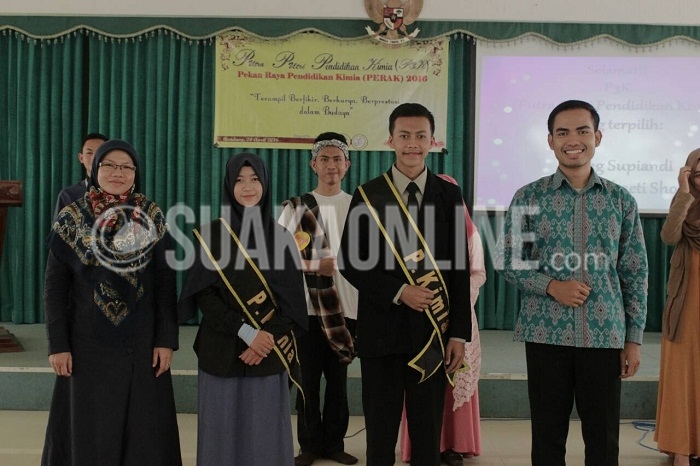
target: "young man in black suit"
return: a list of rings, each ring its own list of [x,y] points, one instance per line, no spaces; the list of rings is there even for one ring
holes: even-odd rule
[[[58,195],[53,216],[55,220],[62,208],[81,198],[86,193],[92,167],[94,155],[101,144],[108,140],[107,136],[100,133],[90,133],[83,138],[81,150],[77,155],[78,161],[85,167],[86,173],[86,177],[75,184],[62,189]]]
[[[471,324],[469,290],[469,263],[461,189],[429,172],[424,161],[434,144],[434,118],[430,111],[420,104],[406,102],[393,110],[389,123],[389,143],[395,152],[396,161],[386,173],[360,186],[355,190],[341,240],[339,263],[340,271],[359,292],[356,348],[361,361],[362,397],[366,425],[367,466],[389,466],[395,463],[395,448],[404,402],[404,396],[412,448],[411,465],[436,466],[440,465],[440,440],[445,384],[462,364],[464,353],[464,342],[471,340]]]

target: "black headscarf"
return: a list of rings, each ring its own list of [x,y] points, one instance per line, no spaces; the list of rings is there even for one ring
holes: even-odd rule
[[[142,275],[152,258],[153,248],[166,234],[167,228],[163,211],[138,190],[139,184],[138,156],[132,145],[122,140],[109,140],[101,145],[93,160],[89,189],[86,195],[61,210],[47,239],[48,248],[58,259],[68,265],[76,275],[93,283],[93,296],[85,298],[93,300],[96,330],[107,340],[122,341],[133,332],[134,314],[144,294]],[[123,150],[128,154],[137,168],[133,188],[123,195],[116,196],[103,192],[98,183],[99,164],[106,155],[115,150]],[[118,307],[113,303],[121,303]]]
[[[100,145],[94,156],[90,175],[88,188],[93,187],[99,188],[97,175],[100,167],[99,165],[107,154],[116,150],[121,150],[127,153],[131,158],[136,169],[134,181],[133,192],[140,193],[140,181],[139,158],[135,149],[129,142],[118,139],[111,139]]]
[[[287,230],[276,222],[272,216],[269,173],[263,161],[257,155],[250,153],[241,153],[234,156],[227,162],[222,195],[222,217],[226,219],[246,249],[264,247],[267,253],[269,265],[274,265],[276,258],[273,257],[276,251],[285,251],[283,267],[262,267],[258,264],[265,279],[270,286],[283,313],[306,329],[308,322],[299,257],[293,237]],[[199,241],[195,240],[196,257],[192,266],[188,271],[178,305],[179,322],[187,322],[197,314],[196,298],[197,293],[221,280],[218,272],[212,269],[210,258],[202,251]],[[233,244],[228,232],[222,225],[221,220],[216,220],[198,229],[214,258],[229,257],[229,266],[233,267],[236,262],[237,249]],[[262,185],[262,196],[257,205],[252,207],[244,207],[235,198],[233,189],[240,172],[244,166],[250,166],[256,174]],[[232,252],[230,256],[221,252],[228,247]],[[296,293],[296,287],[301,287],[302,293]],[[252,234],[241,235],[244,231]],[[296,299],[299,295],[303,299]]]
[[[261,220],[265,231],[269,232],[272,219],[269,173],[265,164],[257,155],[250,153],[240,153],[230,158],[226,165],[222,196],[222,216],[227,218],[235,233],[239,234],[244,220],[252,220],[255,215]],[[245,207],[236,200],[234,194],[234,188],[240,172],[244,166],[250,166],[258,177],[263,190],[261,199],[255,207]]]
[[[140,191],[140,175],[138,155],[134,147],[126,141],[117,139],[105,141],[98,149],[93,159],[88,188],[88,196],[95,217],[100,218],[103,225],[112,226],[117,223],[117,218],[120,213],[126,213],[131,207],[131,218],[137,222],[140,211],[138,206],[147,199]],[[136,168],[132,187],[125,193],[121,195],[115,195],[107,192],[99,185],[98,174],[102,160],[110,153],[116,150],[121,150],[128,154]],[[104,215],[110,212],[112,215]]]

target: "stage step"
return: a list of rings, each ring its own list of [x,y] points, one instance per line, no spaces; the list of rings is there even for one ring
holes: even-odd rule
[[[523,343],[512,342],[512,332],[488,330],[481,332],[482,356],[482,374],[479,384],[481,418],[529,418],[529,412]],[[26,351],[0,354],[0,410],[48,410],[55,377],[48,365],[44,326],[39,324],[21,325],[3,323],[18,339]],[[655,415],[658,383],[659,334],[646,334],[642,354],[642,368],[634,378],[624,380],[622,384],[621,415],[622,419],[653,419]],[[175,353],[173,364],[173,381],[178,413],[196,413],[197,374],[196,359],[191,347],[196,331],[196,327],[181,327],[180,335],[181,349]],[[362,415],[361,384],[359,361],[355,360],[349,367],[348,392],[351,415]],[[294,393],[291,398],[294,405]]]

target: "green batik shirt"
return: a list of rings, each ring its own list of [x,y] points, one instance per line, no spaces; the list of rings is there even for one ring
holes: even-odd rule
[[[642,343],[647,309],[648,265],[642,228],[635,200],[625,188],[600,177],[592,170],[588,184],[579,192],[573,189],[561,171],[526,185],[515,193],[507,214],[497,248],[496,267],[508,282],[518,287],[521,293],[521,305],[515,326],[514,339],[518,341],[589,348],[623,348],[625,342]],[[581,307],[565,307],[545,292],[551,279],[580,281],[592,288],[588,297]]]

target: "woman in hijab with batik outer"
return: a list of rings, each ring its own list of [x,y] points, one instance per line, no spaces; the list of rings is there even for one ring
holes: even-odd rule
[[[661,231],[661,237],[664,243],[675,246],[671,261],[667,290],[667,298],[662,320],[662,336],[659,385],[655,435],[659,450],[673,456],[675,466],[686,466],[690,464],[690,457],[700,455],[700,253],[700,148],[689,153],[685,166],[681,167],[678,178],[679,188],[671,203],[668,215]]]
[[[254,154],[242,153],[231,158],[227,163],[222,196],[222,217],[194,231],[197,253],[194,264],[188,271],[179,304],[180,321],[184,322],[194,318],[199,307],[203,317],[193,346],[198,357],[198,423],[197,466],[293,466],[294,458],[289,391],[290,382],[300,387],[299,371],[294,330],[307,325],[306,304],[298,253],[292,235],[272,218],[268,171],[261,159]]]
[[[45,274],[44,301],[50,363],[57,376],[51,404],[42,461],[45,466],[169,466],[182,464],[170,366],[173,352],[178,346],[175,273],[165,261],[167,227],[162,210],[140,192],[138,155],[127,141],[111,140],[101,145],[94,157],[89,189],[85,196],[60,210],[48,239],[49,255]]]

